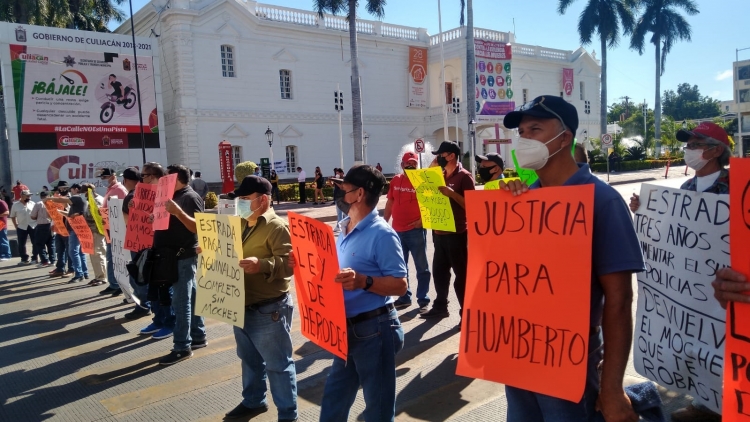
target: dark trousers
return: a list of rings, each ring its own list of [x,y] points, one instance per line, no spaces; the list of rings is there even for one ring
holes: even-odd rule
[[[462,310],[464,300],[466,281],[468,255],[467,248],[467,232],[460,233],[442,234],[438,235],[433,232],[434,255],[433,256],[433,277],[436,293],[436,297],[433,307],[439,309],[447,309],[451,274],[451,269],[455,275],[454,289]]]
[[[272,184],[272,199],[275,198],[278,204],[279,202],[280,204],[280,193],[279,189],[278,184]]]
[[[298,185],[299,185],[299,189],[300,203],[305,203],[306,201],[306,183],[304,182],[299,182]]]
[[[36,260],[38,258],[38,254],[37,249],[34,243],[35,236],[34,238],[35,231],[33,227],[29,226],[28,225],[27,229],[17,229],[18,247],[18,251],[22,261],[29,261],[29,256],[26,245],[28,239],[32,245],[32,258]]]
[[[38,224],[35,229],[34,237],[35,239],[34,243],[35,243],[41,262],[43,263],[47,262],[54,263],[56,259],[55,252],[55,236],[51,231],[51,224]]]

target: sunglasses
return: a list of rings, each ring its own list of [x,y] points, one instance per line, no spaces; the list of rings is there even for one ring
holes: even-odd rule
[[[542,96],[542,97],[526,103],[518,107],[514,110],[521,112],[530,110],[538,106],[542,108],[554,116],[562,123],[564,128],[567,128],[562,118],[555,112],[549,108],[545,104],[544,106],[544,101],[546,97]]]

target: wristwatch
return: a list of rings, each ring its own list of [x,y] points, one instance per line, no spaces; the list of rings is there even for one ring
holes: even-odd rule
[[[371,276],[367,276],[366,279],[366,284],[364,288],[362,289],[365,291],[369,290],[372,286],[374,282],[373,278]]]

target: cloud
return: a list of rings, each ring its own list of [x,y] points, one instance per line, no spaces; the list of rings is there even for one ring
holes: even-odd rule
[[[722,95],[722,92],[718,90],[716,90],[711,92],[710,97],[714,99],[720,99]]]
[[[717,72],[715,79],[716,81],[720,81],[731,78],[733,75],[733,71],[730,69],[721,72]]]

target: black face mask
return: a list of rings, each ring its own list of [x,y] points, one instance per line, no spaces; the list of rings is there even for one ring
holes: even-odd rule
[[[346,202],[344,196],[336,200],[336,205],[339,210],[341,210],[344,215],[348,215],[349,212],[352,204]]]
[[[492,168],[479,167],[478,170],[479,174],[481,178],[484,182],[487,182],[491,180],[493,176],[491,173]]]
[[[444,168],[447,166],[448,162],[448,161],[445,157],[441,156],[437,156],[437,163],[440,167]]]
[[[405,171],[406,170],[415,170],[416,168],[415,166],[411,165],[403,167]]]

